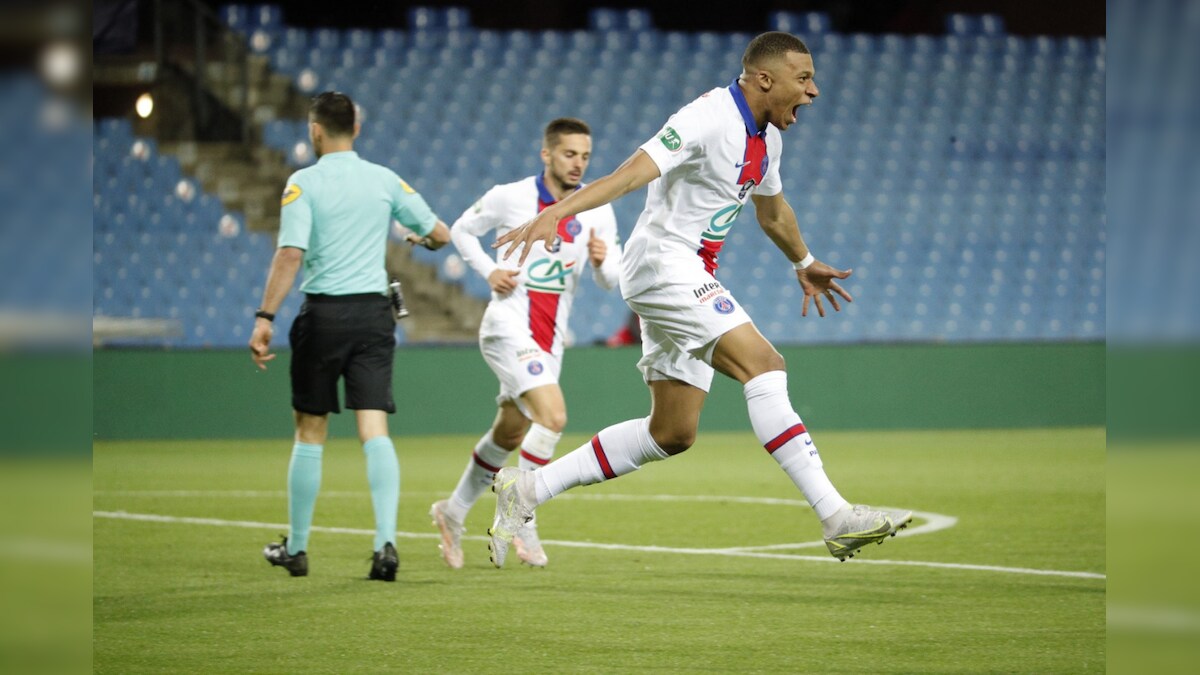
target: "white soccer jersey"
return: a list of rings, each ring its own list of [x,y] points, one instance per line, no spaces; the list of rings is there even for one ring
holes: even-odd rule
[[[678,276],[677,270],[702,268],[715,277],[718,256],[725,239],[751,194],[776,195],[782,190],[779,167],[782,145],[779,130],[769,123],[761,133],[735,80],[731,86],[710,90],[672,115],[660,132],[641,147],[659,167],[661,176],[649,184],[646,205],[626,246],[620,285],[625,299]]]
[[[592,232],[607,244],[606,259],[593,276],[602,288],[611,289],[619,282],[622,255],[612,206],[606,205],[560,221],[554,247],[549,251],[537,243],[522,268],[518,268],[516,254],[507,261],[501,260],[502,248],[493,257],[485,252],[479,238],[495,228],[499,237],[526,222],[555,202],[539,174],[519,181],[494,187],[460,217],[451,228],[452,240],[461,255],[474,270],[486,279],[495,269],[520,270],[517,289],[505,296],[493,293],[480,328],[480,336],[511,335],[523,331],[530,335],[542,350],[555,355],[561,355],[574,293],[584,268],[590,268],[587,244]]]

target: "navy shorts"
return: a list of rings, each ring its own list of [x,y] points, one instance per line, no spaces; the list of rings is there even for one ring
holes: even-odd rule
[[[292,355],[290,367],[293,409],[315,415],[341,412],[337,387],[340,378],[344,378],[346,408],[395,412],[392,390],[392,378],[395,347],[395,323],[388,298],[378,293],[339,296],[308,295],[289,332]]]

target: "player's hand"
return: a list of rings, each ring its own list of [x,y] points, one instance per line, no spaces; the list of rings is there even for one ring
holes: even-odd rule
[[[802,305],[802,316],[807,316],[810,300],[814,303],[820,317],[825,317],[825,312],[821,299],[823,295],[829,302],[835,311],[840,311],[840,304],[836,296],[840,296],[848,302],[852,302],[853,298],[836,281],[840,279],[845,279],[852,275],[853,270],[839,271],[820,261],[815,261],[804,270],[796,270],[797,278],[804,292],[804,297]]]
[[[270,344],[273,334],[273,322],[260,318],[256,322],[249,343],[252,359],[260,370],[267,370],[266,362],[274,359],[276,355],[270,352]]]
[[[488,276],[487,280],[493,291],[501,295],[506,295],[512,292],[518,286],[517,279],[520,270],[509,270],[497,268]]]
[[[497,238],[491,248],[497,248],[508,245],[503,254],[503,260],[508,260],[517,248],[521,248],[518,265],[523,265],[535,242],[541,241],[548,251],[552,245],[557,234],[558,220],[552,217],[548,209],[540,213],[531,220],[501,236]]]
[[[589,259],[592,265],[597,268],[601,266],[606,258],[607,248],[605,241],[597,237],[595,233],[595,228],[589,229],[589,239],[587,243]]]
[[[410,233],[406,235],[405,239],[410,245],[415,246],[419,245],[429,250],[435,250],[431,243],[427,237],[422,237],[414,233]]]

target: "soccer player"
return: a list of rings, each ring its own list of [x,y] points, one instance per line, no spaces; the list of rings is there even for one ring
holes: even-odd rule
[[[342,93],[326,92],[314,97],[309,110],[309,134],[318,162],[291,175],[283,193],[278,247],[272,262],[249,344],[254,362],[262,369],[276,356],[270,352],[274,314],[293,285],[299,267],[304,264],[304,303],[289,332],[292,355],[290,371],[296,436],[288,473],[289,536],[263,549],[268,563],[286,568],[293,577],[308,575],[307,545],[320,483],[322,451],[327,435],[329,413],[339,413],[338,380],[345,378],[346,407],[355,410],[359,437],[363,445],[376,527],[370,579],[394,581],[399,562],[394,544],[399,496],[399,464],[388,432],[387,415],[396,412],[391,392],[395,325],[389,300],[385,261],[388,233],[393,218],[414,232],[411,236],[432,249],[449,243],[449,229],[410,186],[389,169],[360,159],[352,146],[360,130],[352,100]]]
[[[546,125],[540,156],[545,168],[540,174],[492,188],[451,227],[451,239],[469,265],[490,283],[493,295],[479,329],[482,355],[499,380],[498,412],[490,430],[479,440],[452,496],[432,504],[430,515],[441,534],[441,551],[446,564],[455,569],[463,567],[461,539],[467,514],[484,490],[491,486],[494,476],[519,446],[519,467],[532,470],[550,462],[566,421],[566,406],[559,386],[564,340],[575,291],[585,268],[590,268],[598,285],[607,290],[618,284],[621,254],[613,209],[607,204],[556,220],[551,245],[534,253],[523,270],[513,262],[493,259],[483,248],[478,238],[493,229],[502,235],[579,189],[591,157],[590,127],[579,119],[559,118]],[[547,560],[534,519],[515,530],[513,541],[519,560],[532,566],[545,567]]]
[[[662,129],[613,172],[545,210],[497,240],[506,258],[519,248],[521,262],[552,240],[556,223],[574,213],[596,208],[649,183],[646,205],[626,246],[620,285],[624,299],[643,321],[643,357],[638,364],[653,396],[650,416],[606,427],[584,445],[534,472],[509,467],[498,473],[493,488],[499,494],[490,542],[494,565],[503,566],[513,535],[540,505],[571,488],[612,479],[686,450],[694,443],[699,417],[715,370],[742,383],[752,426],[759,440],[804,495],[821,522],[828,549],[840,561],[853,556],[865,543],[881,542],[911,521],[911,512],[891,512],[849,505],[828,479],[813,439],[790,403],[784,359],[758,331],[736,299],[715,277],[719,252],[740,211],[751,200],[761,229],[792,263],[804,294],[801,315],[806,316],[811,303],[823,318],[822,297],[838,312],[840,299],[853,301],[838,282],[852,274],[816,260],[800,234],[796,214],[780,192],[781,133],[797,122],[798,111],[818,97],[813,59],[804,42],[788,33],[767,32],[752,39],[743,55],[741,74],[728,85],[710,90],[674,114]]]

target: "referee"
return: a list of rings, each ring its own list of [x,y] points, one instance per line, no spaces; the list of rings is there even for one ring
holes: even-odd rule
[[[323,92],[314,98],[309,109],[309,134],[318,163],[292,174],[283,193],[278,243],[249,345],[255,364],[264,371],[275,355],[270,352],[274,315],[294,283],[298,269],[303,263],[305,301],[290,330],[292,404],[295,422],[295,439],[288,472],[289,535],[280,543],[270,543],[263,551],[268,563],[286,568],[292,576],[306,576],[308,539],[321,478],[321,459],[328,428],[328,413],[339,413],[338,379],[345,378],[346,407],[355,411],[359,437],[363,444],[376,527],[370,579],[394,581],[399,562],[394,543],[399,496],[399,464],[388,432],[387,415],[396,412],[391,390],[395,340],[385,261],[388,234],[393,218],[414,232],[409,240],[435,250],[450,241],[449,231],[420,196],[391,170],[359,158],[352,145],[360,130],[352,100],[343,93]]]

